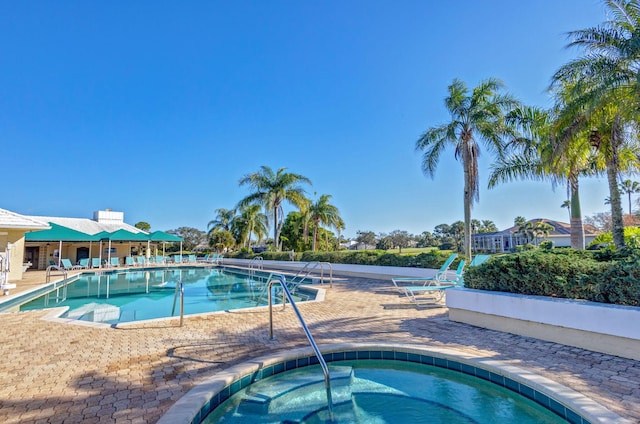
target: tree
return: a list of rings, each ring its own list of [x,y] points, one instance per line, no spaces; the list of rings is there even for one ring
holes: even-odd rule
[[[517,226],[519,227],[518,228],[516,232],[517,233],[523,236],[527,241],[527,242],[532,241],[534,240],[535,236],[534,228],[534,224],[530,221],[526,221]]]
[[[402,248],[409,246],[409,242],[413,239],[407,231],[395,230],[390,233],[388,237],[391,242],[393,247],[398,247],[400,255],[402,252]]]
[[[519,227],[524,225],[527,221],[525,217],[521,216],[516,216],[518,217],[514,218],[514,225]]]
[[[464,240],[466,257],[471,258],[471,211],[474,201],[479,201],[479,186],[478,157],[481,151],[477,140],[482,140],[488,150],[502,156],[504,148],[504,138],[512,133],[506,123],[505,115],[518,104],[511,96],[500,93],[504,86],[498,79],[488,79],[483,81],[470,92],[464,82],[457,79],[448,87],[449,94],[444,103],[451,116],[451,122],[435,127],[430,128],[416,141],[416,150],[423,150],[422,169],[427,176],[433,177],[441,154],[447,145],[454,146],[456,159],[461,158],[464,175],[464,223],[465,229]]]
[[[500,231],[496,225],[493,221],[489,220],[481,220],[481,225],[478,230],[479,233],[487,233]]]
[[[417,238],[417,247],[429,247],[436,246],[438,245],[438,241],[437,239],[431,232],[427,231],[423,231]]]
[[[569,213],[569,217],[571,218],[571,201],[569,198],[562,203],[560,207],[563,208],[567,208],[567,209]]]
[[[451,230],[450,235],[455,239],[456,247],[457,251],[461,251],[462,244],[465,239],[465,224],[461,221],[457,221],[450,225]]]
[[[251,248],[251,241],[252,235],[256,236],[259,242],[267,233],[268,218],[265,214],[261,212],[261,205],[248,205],[240,208],[239,213],[233,220],[231,225],[233,232],[238,232],[240,243],[243,244],[249,251]]]
[[[274,241],[274,248],[279,251],[279,244],[280,218],[283,214],[282,207],[283,202],[288,202],[299,208],[303,206],[307,200],[301,184],[307,184],[311,185],[311,181],[306,177],[299,174],[291,173],[286,172],[286,168],[280,168],[274,173],[270,167],[263,165],[259,171],[246,175],[239,180],[239,186],[247,185],[254,191],[239,202],[238,206],[241,207],[251,204],[258,204],[264,207],[272,213]]]
[[[582,109],[588,120],[596,120],[598,125],[591,124],[592,129],[590,139],[593,148],[605,164],[611,202],[612,229],[614,244],[618,249],[624,246],[624,226],[619,187],[617,181],[624,161],[621,152],[637,120],[637,105],[640,100],[640,78],[638,78],[638,58],[640,58],[640,0],[609,0],[605,2],[609,20],[599,26],[570,32],[570,47],[580,47],[584,49],[584,55],[562,66],[553,77],[554,84],[561,84],[567,81],[575,81],[568,110]]]
[[[565,105],[567,99],[566,86],[565,84],[555,91],[557,103],[553,110],[547,111],[532,107],[522,107],[514,110],[508,117],[512,125],[518,128],[518,137],[511,141],[512,156],[501,158],[492,165],[492,173],[489,179],[489,188],[493,188],[498,182],[505,182],[517,179],[546,180],[551,181],[553,187],[560,183],[567,184],[571,206],[570,210],[571,244],[573,248],[584,249],[584,229],[582,219],[579,194],[579,176],[590,175],[592,171],[589,161],[590,156],[588,139],[583,134],[565,131],[565,125],[572,124],[566,122],[568,118],[575,120],[575,115],[567,115],[564,119],[560,119],[557,112]],[[564,147],[558,149],[558,140],[562,140]]]
[[[357,231],[355,240],[360,244],[364,244],[366,246],[375,246],[376,244],[376,235],[374,232],[370,231]]]
[[[555,228],[551,225],[547,223],[542,221],[537,221],[533,226],[532,231],[534,236],[535,244],[537,244],[537,242],[538,238],[543,237],[548,237],[550,231],[553,231]]]
[[[628,178],[620,183],[620,190],[628,196],[628,203],[629,213],[631,216],[632,212],[631,199],[631,195],[634,194],[640,193],[640,185],[637,181],[633,181]]]
[[[196,228],[190,227],[179,227],[178,229],[172,230],[167,231],[167,233],[176,235],[183,238],[182,246],[184,250],[188,251],[192,251],[196,246],[200,244],[204,244],[206,240],[206,233]]]
[[[233,220],[236,215],[236,209],[230,209],[220,208],[215,210],[216,216],[213,220],[209,221],[207,227],[210,233],[214,231],[221,230],[231,231],[231,227]]]
[[[313,229],[312,244],[312,250],[316,251],[316,246],[318,231],[321,225],[325,225],[331,227],[336,227],[344,224],[340,216],[338,208],[329,203],[331,196],[323,193],[320,198],[309,207],[309,216],[314,225]]]
[[[144,231],[149,232],[151,228],[151,226],[148,222],[142,221],[135,223],[134,226],[134,227]]]
[[[219,229],[209,233],[209,245],[213,248],[220,252],[224,252],[229,248],[234,246],[235,242],[234,236],[231,231],[226,230],[222,229]]]

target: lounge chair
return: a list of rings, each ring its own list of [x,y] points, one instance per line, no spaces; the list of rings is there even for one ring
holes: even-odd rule
[[[75,270],[82,269],[82,267],[78,265],[72,265],[71,261],[68,259],[61,259],[61,264],[63,269],[68,270]]]
[[[433,277],[401,277],[391,278],[395,289],[400,293],[404,293],[402,285],[408,283],[413,286],[421,285],[430,285],[437,284],[440,279],[446,278],[448,270],[451,264],[456,258],[458,256],[457,253],[452,253],[447,259]]]
[[[156,265],[164,265],[165,261],[164,257],[160,255],[155,257],[155,261]]]
[[[119,259],[118,257],[111,257],[110,260],[110,266],[114,267],[118,267],[120,266]]]
[[[145,266],[146,264],[146,259],[144,256],[140,255],[135,257],[135,262],[137,266]]]
[[[402,287],[404,294],[410,302],[414,303],[418,307],[437,304],[444,297],[445,291],[450,288],[463,286],[462,278],[465,265],[465,261],[460,261],[454,278],[441,278],[438,282],[438,284],[433,284],[418,286],[410,286]]]
[[[174,264],[178,264],[181,263],[181,259],[180,255],[173,255],[172,259]]]
[[[469,264],[469,267],[478,266],[490,259],[490,255],[484,254],[477,254]]]
[[[91,258],[91,268],[101,268],[101,265],[100,258]]]
[[[196,257],[196,255],[194,254],[189,254],[188,257],[188,262],[191,263],[195,263],[197,262]]]
[[[125,266],[135,266],[135,261],[133,257],[129,256],[128,256],[126,257],[125,258]]]
[[[78,261],[78,266],[83,267],[81,268],[85,269],[89,268],[89,258],[83,258]]]
[[[205,263],[209,261],[210,255],[211,254],[207,254],[203,257],[197,258],[196,261],[200,263]]]

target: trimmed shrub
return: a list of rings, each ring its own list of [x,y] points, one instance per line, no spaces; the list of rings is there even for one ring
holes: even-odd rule
[[[603,255],[599,255],[593,252],[569,249],[555,250],[548,251],[538,250],[496,257],[481,266],[467,269],[465,273],[465,286],[470,288],[515,293],[577,299],[636,306],[640,306],[640,270],[637,266],[640,256],[636,251],[626,250],[617,254],[617,260],[601,260]]]

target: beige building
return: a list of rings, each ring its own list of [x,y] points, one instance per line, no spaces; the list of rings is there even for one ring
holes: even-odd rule
[[[9,282],[22,279],[23,272],[32,264],[24,261],[25,241],[25,233],[36,230],[43,230],[51,228],[46,222],[12,212],[4,209],[0,209],[0,286],[6,291],[7,287],[11,288]]]

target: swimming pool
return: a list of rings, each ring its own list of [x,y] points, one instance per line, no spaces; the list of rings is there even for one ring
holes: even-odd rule
[[[385,423],[410,422],[495,424],[510,423],[562,423],[589,424],[599,422],[627,422],[597,403],[566,387],[503,361],[474,358],[448,348],[357,344],[344,344],[322,347],[323,357],[331,366],[334,423]],[[321,370],[315,366],[318,362],[308,348],[259,358],[218,373],[208,381],[194,388],[182,398],[159,420],[158,424],[180,423],[247,422],[261,422],[318,423],[327,421],[328,409]]]
[[[113,324],[169,317],[179,315],[179,282],[184,284],[184,315],[247,308],[268,304],[265,288],[269,274],[262,272],[245,273],[227,268],[195,267],[178,267],[174,268],[113,271],[81,274],[78,279],[66,285],[57,287],[19,306],[20,311],[58,307],[69,308],[59,317],[99,323]],[[295,298],[296,302],[312,299],[315,293],[299,290]]]

